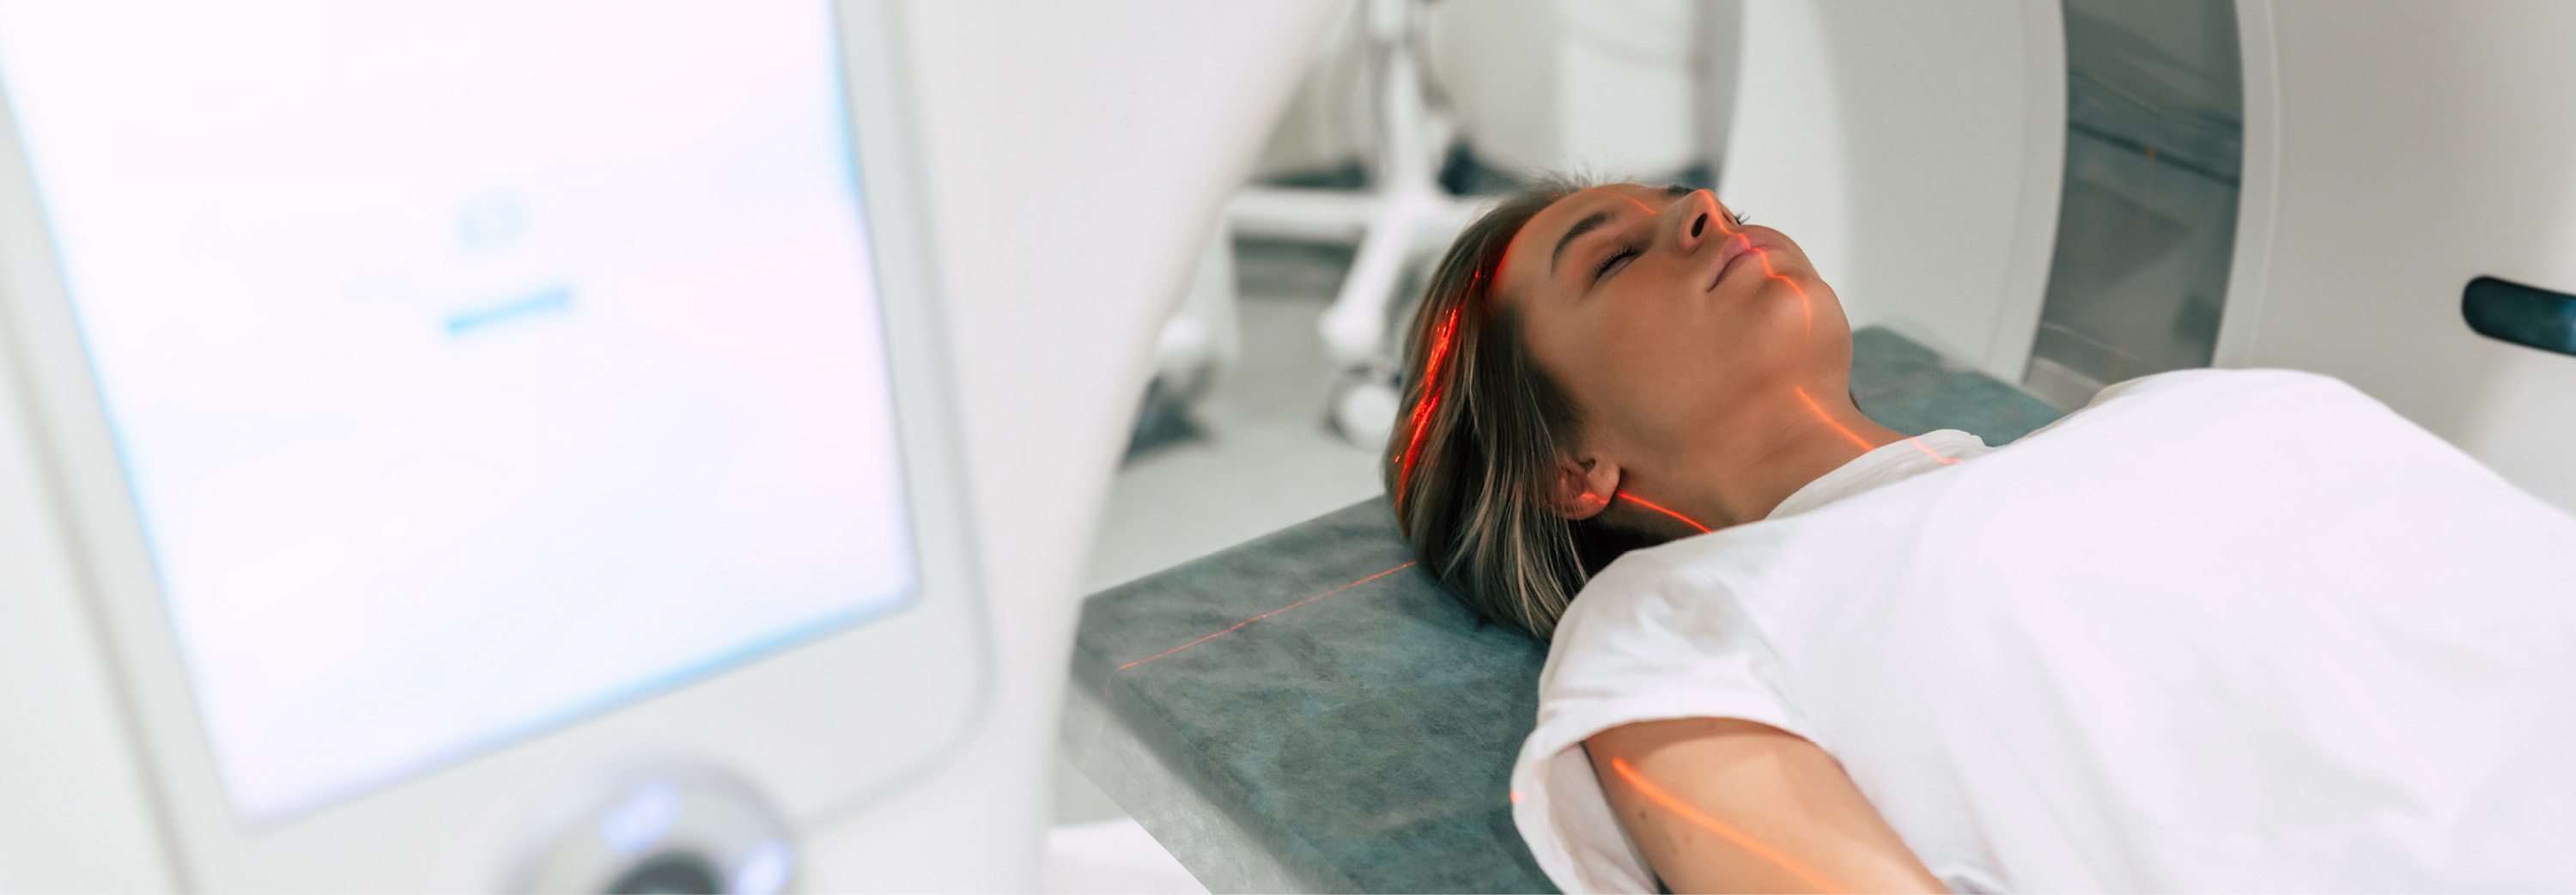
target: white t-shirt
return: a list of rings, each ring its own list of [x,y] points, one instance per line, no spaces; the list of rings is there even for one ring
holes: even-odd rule
[[[1939,433],[1883,447],[1806,487],[1767,519],[1637,552],[1615,561],[1570,605],[1541,678],[1540,716],[1513,773],[1516,821],[1542,868],[1566,891],[1655,891],[1654,877],[1611,813],[1580,743],[1592,734],[1638,720],[1722,716],[1775,725],[1827,750],[1930,871],[1958,890],[2576,889],[2576,603],[2576,523],[2340,381],[2297,372],[2197,370],[2160,375],[2108,389],[2088,409],[1991,453],[1959,433]]]

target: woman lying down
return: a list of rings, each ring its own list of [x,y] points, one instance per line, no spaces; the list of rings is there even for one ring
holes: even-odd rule
[[[1784,234],[1735,220],[1708,192],[1617,186],[1536,191],[1505,204],[1465,232],[1438,269],[1408,343],[1407,411],[1385,455],[1399,521],[1425,566],[1488,617],[1551,640],[1538,718],[1513,774],[1516,821],[1540,864],[1567,891],[1940,890],[2576,889],[2576,522],[2355,390],[2327,377],[2284,371],[2185,370],[2119,384],[2060,422],[2002,448],[1955,430],[1911,436],[1873,423],[1847,396],[1852,341],[1835,294]]]

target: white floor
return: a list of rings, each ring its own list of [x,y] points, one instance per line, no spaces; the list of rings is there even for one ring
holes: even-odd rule
[[[1209,892],[1132,818],[1122,818],[1053,827],[1047,834],[1043,891],[1065,895],[1076,893],[1167,893],[1171,895],[1205,895]]]
[[[1326,404],[1336,372],[1315,329],[1348,254],[1281,246],[1247,246],[1236,260],[1245,292],[1240,306],[1244,345],[1240,360],[1193,407],[1203,436],[1142,455],[1121,471],[1104,514],[1087,577],[1086,593],[1121,583],[1380,494],[1375,451],[1348,445],[1325,430]],[[1202,892],[1206,891],[1109,798],[1060,757],[1056,764],[1054,827],[1048,837],[1046,881],[1050,892]]]

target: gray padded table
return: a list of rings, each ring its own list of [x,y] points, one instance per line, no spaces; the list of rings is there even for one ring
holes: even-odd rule
[[[1380,497],[1094,595],[1081,613],[1061,734],[1071,759],[1214,892],[1553,892],[1519,838],[1510,817],[1507,773],[1534,720],[1535,684],[1546,646],[1518,633],[1483,623],[1418,568]],[[1880,328],[1855,333],[1854,395],[1874,420],[1908,434],[1957,427],[2002,445],[2056,419],[2056,410],[2005,383],[1945,362],[1932,352]]]

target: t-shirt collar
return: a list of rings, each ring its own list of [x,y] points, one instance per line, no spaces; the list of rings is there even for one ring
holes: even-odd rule
[[[1858,457],[1808,483],[1780,503],[1764,519],[1782,519],[1979,456],[1992,450],[1975,435],[1955,429],[1944,429],[1884,445]]]

